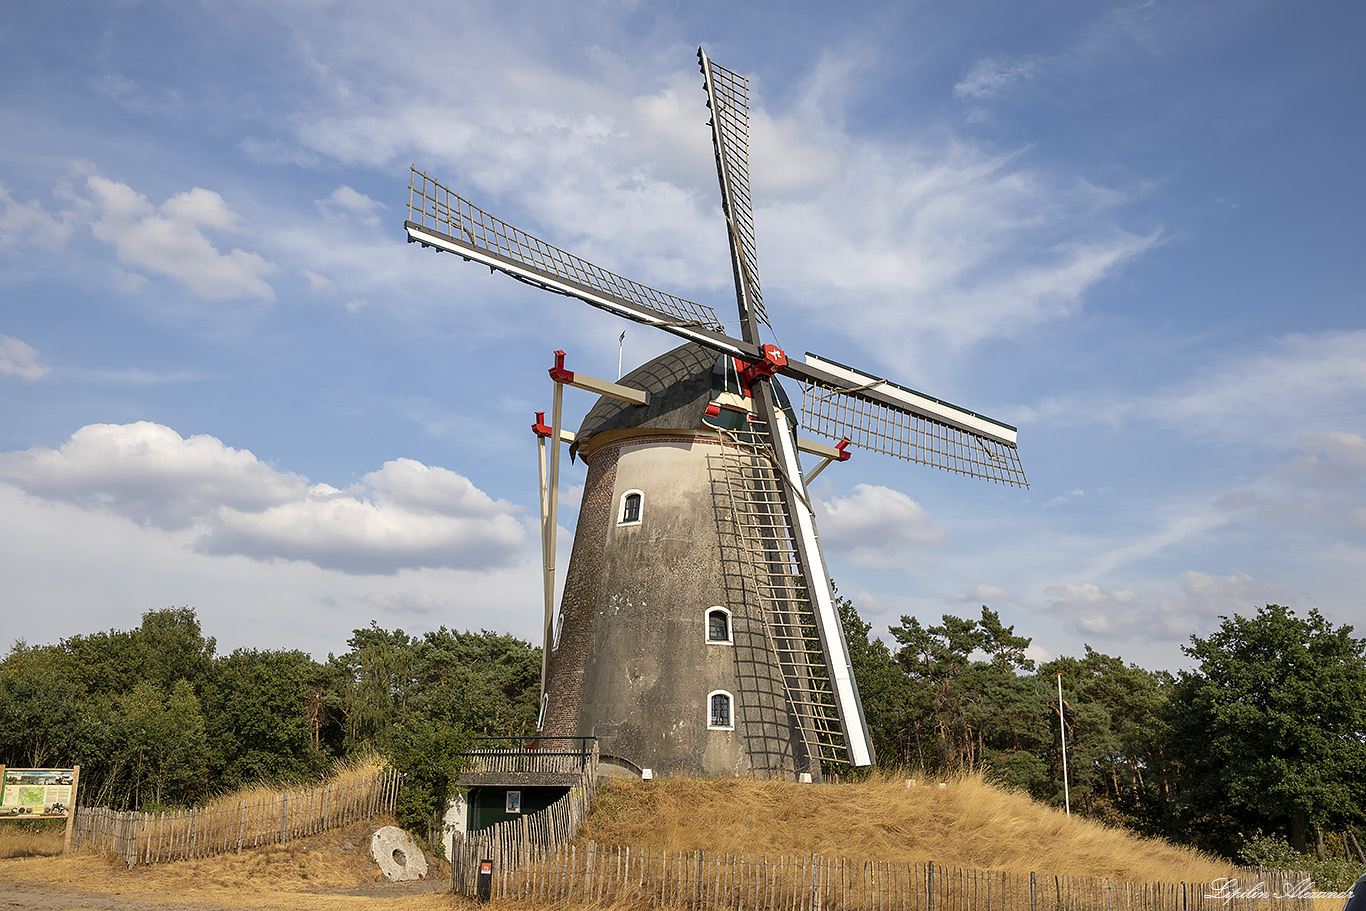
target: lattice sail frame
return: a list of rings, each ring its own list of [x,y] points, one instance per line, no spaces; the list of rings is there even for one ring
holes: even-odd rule
[[[852,445],[948,471],[1024,488],[1028,485],[1016,447],[928,417],[859,396],[846,388],[830,386],[807,379],[802,381],[801,424],[808,431],[836,440],[848,439]]]
[[[747,78],[713,62],[699,50],[699,62],[708,83],[709,105],[712,109],[713,135],[721,178],[722,199],[732,243],[739,258],[740,279],[744,282],[751,307],[756,318],[772,328],[766,313],[759,280],[753,211],[748,174],[749,158],[748,110],[749,98]]]
[[[829,658],[822,645],[810,599],[801,591],[802,567],[784,502],[782,485],[787,483],[778,471],[766,427],[751,419],[752,431],[736,433],[722,432],[720,450],[708,458],[713,487],[729,511],[718,511],[718,524],[729,525],[740,553],[735,562],[743,580],[746,598],[758,601],[767,645],[778,662],[788,707],[809,756],[824,762],[850,764],[846,741],[830,679]]]
[[[719,331],[723,328],[713,308],[666,293],[613,273],[543,241],[485,212],[413,166],[410,174],[409,221],[466,242],[484,252],[556,279],[571,283],[665,313],[683,324]],[[509,272],[513,277],[526,281],[525,277]]]

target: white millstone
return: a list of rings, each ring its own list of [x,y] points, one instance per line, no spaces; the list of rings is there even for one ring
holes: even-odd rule
[[[391,826],[385,826],[376,831],[371,840],[371,854],[388,881],[410,881],[420,879],[426,875],[427,863],[424,854],[405,830]]]

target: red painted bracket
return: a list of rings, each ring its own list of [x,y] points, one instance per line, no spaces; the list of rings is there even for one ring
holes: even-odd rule
[[[561,350],[555,350],[555,366],[549,369],[549,375],[555,382],[565,384],[572,384],[575,376],[573,372],[564,368],[564,361],[567,353]]]
[[[835,448],[841,453],[837,460],[842,462],[847,461],[852,457],[852,453],[847,451],[847,448],[851,442],[848,438],[843,438]]]
[[[742,375],[746,383],[752,383],[755,379],[772,377],[776,372],[787,365],[788,361],[784,352],[775,345],[762,345],[764,359],[756,363],[745,365]]]
[[[545,423],[545,411],[535,412],[536,420],[531,427],[535,435],[542,438],[546,438],[552,435],[552,428]]]

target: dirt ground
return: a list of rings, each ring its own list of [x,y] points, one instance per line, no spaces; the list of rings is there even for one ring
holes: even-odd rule
[[[451,892],[449,866],[428,855],[428,874],[423,880],[407,883],[387,882],[368,853],[372,832],[390,821],[376,820],[281,845],[273,845],[205,859],[127,868],[123,862],[103,853],[78,853],[66,856],[0,859],[0,911],[243,911],[249,909],[267,911],[454,911],[473,907],[468,900]]]

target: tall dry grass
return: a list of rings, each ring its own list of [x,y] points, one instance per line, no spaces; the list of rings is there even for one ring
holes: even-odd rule
[[[1140,881],[1203,881],[1229,875],[1229,864],[1207,854],[1065,814],[972,775],[907,787],[907,778],[881,774],[865,782],[846,784],[802,784],[772,781],[667,779],[604,784],[578,840],[673,850],[797,855],[814,854],[865,861],[924,862],[989,871],[1034,872]]]
[[[216,796],[202,803],[198,808],[222,809],[244,803],[252,804],[269,802],[285,792],[305,790],[327,786],[349,786],[371,778],[386,767],[387,761],[372,748],[368,747],[352,756],[336,760],[323,781],[300,780],[296,781],[258,781]]]
[[[55,856],[61,854],[64,846],[65,820],[36,822],[31,820],[20,821],[7,819],[0,821],[0,859]]]

